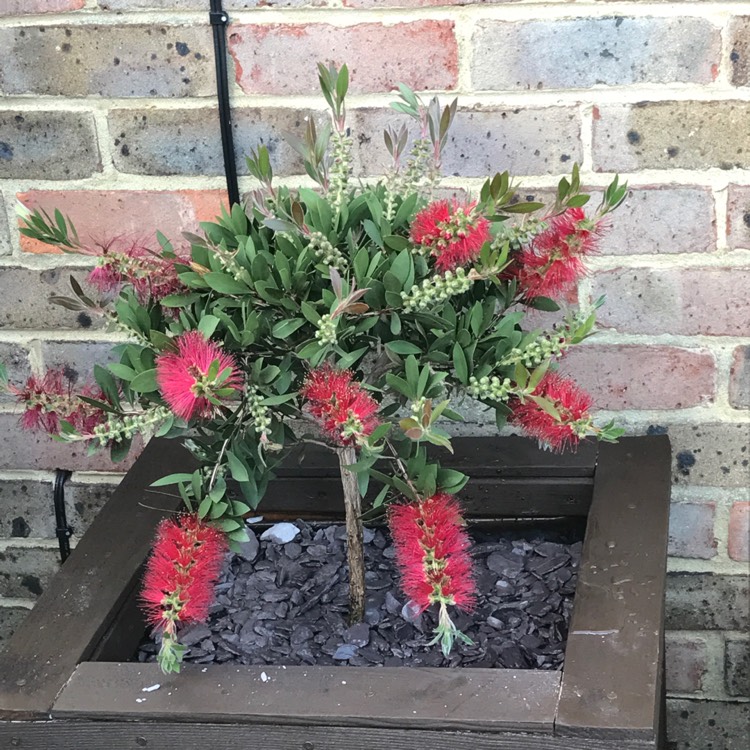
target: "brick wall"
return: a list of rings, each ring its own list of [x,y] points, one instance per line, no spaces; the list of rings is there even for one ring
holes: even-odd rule
[[[445,159],[447,187],[476,189],[487,172],[508,168],[523,178],[524,193],[542,195],[578,160],[586,183],[595,191],[619,170],[633,187],[580,294],[608,294],[599,337],[569,357],[565,365],[631,433],[669,432],[675,455],[668,614],[668,678],[671,740],[677,748],[738,747],[750,696],[747,590],[750,452],[750,16],[747,4],[716,2],[494,2],[490,0],[228,0],[235,133],[239,154],[261,141],[269,146],[280,177],[297,183],[301,162],[281,138],[284,130],[298,130],[309,109],[319,107],[313,63],[322,58],[348,62],[353,71],[351,111],[360,172],[375,173],[384,164],[376,148],[391,96],[380,93],[398,81],[460,97],[461,108]],[[88,317],[48,305],[47,296],[62,291],[79,259],[46,253],[44,248],[18,237],[13,209],[17,196],[32,205],[60,207],[74,218],[84,236],[100,237],[116,231],[145,234],[156,226],[172,237],[214,214],[222,199],[222,165],[214,98],[213,53],[204,0],[0,0],[0,329],[0,358],[16,379],[53,363],[67,363],[82,377],[94,362],[104,362],[113,337]],[[82,531],[120,476],[121,468],[19,432],[8,402],[0,404],[0,425],[6,438],[0,447],[0,639],[16,625],[57,566],[50,507],[52,470],[59,465],[77,470],[68,493],[74,525]]]

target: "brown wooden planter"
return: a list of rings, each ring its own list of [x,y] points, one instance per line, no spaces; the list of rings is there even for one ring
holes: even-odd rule
[[[152,441],[119,487],[0,657],[0,747],[54,750],[203,750],[253,746],[270,750],[548,750],[623,750],[661,747],[663,726],[663,616],[670,481],[670,448],[666,436],[624,438],[618,445],[585,445],[575,455],[557,456],[537,450],[530,442],[515,438],[467,438],[455,440],[456,454],[450,461],[473,477],[461,496],[471,518],[589,516],[563,671],[415,668],[187,666],[180,675],[163,676],[155,664],[125,663],[144,631],[134,603],[140,573],[161,510],[175,509],[175,499],[146,489],[156,478],[191,465],[190,456],[174,441]],[[340,489],[333,462],[313,451],[295,466],[283,470],[264,501],[263,513],[328,518],[341,512]],[[159,683],[160,689],[143,693],[143,688]]]

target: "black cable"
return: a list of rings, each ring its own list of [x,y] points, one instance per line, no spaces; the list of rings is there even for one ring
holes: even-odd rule
[[[66,480],[73,474],[68,470],[56,469],[53,490],[53,500],[56,523],[56,534],[58,539],[59,545],[61,563],[64,563],[69,556],[71,551],[70,546],[70,538],[73,533],[72,527],[68,524],[65,505],[64,487]]]
[[[227,61],[226,29],[229,19],[222,6],[222,0],[210,0],[210,11],[209,16],[213,31],[219,113],[223,153],[225,171],[230,208],[234,205],[240,203],[240,198],[238,184],[229,97]]]

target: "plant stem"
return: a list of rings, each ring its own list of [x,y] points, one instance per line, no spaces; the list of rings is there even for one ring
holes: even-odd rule
[[[356,451],[353,446],[336,448],[339,462],[344,498],[346,517],[347,545],[347,554],[349,566],[349,576],[350,598],[349,616],[350,624],[362,622],[365,608],[365,575],[363,541],[363,527],[361,521],[361,499],[356,475],[344,467],[356,463],[357,459]]]

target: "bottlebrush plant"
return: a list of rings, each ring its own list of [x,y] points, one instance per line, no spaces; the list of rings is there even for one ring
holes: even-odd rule
[[[162,633],[160,660],[163,670],[178,670],[183,649],[179,643],[179,625],[206,616],[208,598],[225,542],[231,547],[247,539],[245,517],[255,511],[286,452],[299,441],[320,441],[339,455],[347,520],[351,621],[362,619],[365,599],[361,500],[366,497],[369,515],[385,514],[391,526],[405,589],[417,608],[440,607],[435,639],[447,655],[459,634],[448,608],[471,609],[475,594],[466,532],[456,497],[469,478],[440,464],[440,452],[452,450],[447,424],[459,420],[467,396],[483,404],[501,428],[508,420],[558,451],[588,436],[613,441],[622,432],[612,424],[595,425],[588,397],[554,371],[556,361],[593,331],[595,305],[566,311],[550,330],[526,330],[523,324],[530,309],[554,311],[583,274],[608,214],[622,202],[627,189],[614,178],[597,209],[585,214],[578,168],[560,182],[553,205],[517,201],[507,171],[488,178],[474,199],[439,198],[440,163],[457,106],[424,101],[403,84],[393,108],[418,126],[410,146],[408,129],[388,127],[383,137],[392,161],[388,174],[377,182],[355,183],[351,179],[352,141],[346,122],[347,67],[319,66],[319,80],[332,116],[322,128],[310,117],[304,137],[290,137],[316,187],[291,189],[275,183],[267,148],[259,147],[247,161],[258,186],[245,201],[176,245],[157,233],[158,247],[118,240],[100,248],[83,244],[66,216],[21,208],[22,234],[75,253],[97,256],[97,265],[87,278],[100,297],[95,300],[72,278],[73,298],[53,298],[53,302],[105,318],[129,339],[115,347],[116,363],[93,370],[94,383],[73,391],[59,371],[33,377],[24,386],[9,386],[27,410],[22,424],[123,457],[136,433],[183,439],[201,465],[195,472],[167,475],[154,486],[175,485],[185,505],[185,516],[162,524],[147,572],[143,598],[150,622]],[[232,479],[241,495],[227,493]]]

